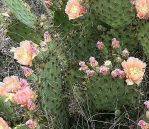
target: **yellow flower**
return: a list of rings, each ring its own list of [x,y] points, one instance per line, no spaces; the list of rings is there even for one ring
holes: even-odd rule
[[[84,7],[82,6],[78,0],[69,0],[67,3],[65,10],[65,13],[68,15],[69,19],[69,20],[78,18],[79,17],[83,15],[86,11]]]
[[[140,60],[138,58],[130,57],[129,57],[127,61],[123,61],[122,64],[123,69],[124,67],[124,71],[126,74],[126,76],[127,80],[126,78],[127,85],[133,85],[134,83],[138,85],[142,82],[146,66],[146,63],[144,63]]]
[[[1,117],[0,118],[0,129],[9,129],[9,127],[5,120]]]
[[[149,0],[136,0],[135,3],[136,10],[137,12],[137,16],[141,19],[147,19],[149,16]]]
[[[18,63],[22,64],[23,65],[30,65],[31,67],[32,63],[32,60],[37,56],[38,52],[37,47],[39,45],[34,44],[32,41],[28,41],[26,40],[21,42],[20,43],[20,47],[15,48],[14,51],[14,59],[16,59]]]
[[[11,91],[15,92],[13,91],[17,91],[17,90],[20,85],[19,78],[16,76],[11,76],[9,77],[5,77],[3,80],[4,86],[2,87],[6,87],[4,88],[8,91],[7,92]]]

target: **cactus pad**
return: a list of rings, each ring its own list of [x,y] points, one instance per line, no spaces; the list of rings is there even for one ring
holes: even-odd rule
[[[23,23],[32,28],[35,28],[37,20],[36,14],[35,16],[32,12],[31,12],[29,8],[30,8],[27,4],[22,1],[24,0],[11,0],[13,1],[8,0],[4,0],[6,4],[9,8],[14,14],[18,20],[19,20]]]
[[[93,10],[93,15],[95,12],[95,16],[99,18],[98,19],[104,22],[110,26],[114,28],[123,27],[131,23],[132,21],[135,17],[135,12],[133,7],[129,0],[120,0],[122,1],[118,0],[93,0],[91,3],[91,7]]]

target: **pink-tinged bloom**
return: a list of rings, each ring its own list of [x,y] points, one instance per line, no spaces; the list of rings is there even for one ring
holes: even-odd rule
[[[119,73],[119,78],[123,78],[121,79],[125,78],[126,75],[124,71],[120,70]]]
[[[68,15],[69,19],[69,20],[78,18],[79,17],[83,15],[86,11],[86,9],[82,6],[78,0],[68,0],[65,10],[65,13]]]
[[[32,75],[33,71],[31,68],[23,66],[21,66],[21,68],[25,76],[28,77]]]
[[[8,92],[12,92],[17,91],[17,90],[20,85],[19,78],[16,76],[12,76],[8,77],[5,77],[3,80],[4,86],[7,91]]]
[[[30,85],[28,84],[27,80],[20,78],[20,87],[19,85],[18,90],[21,90],[27,87],[28,86]]]
[[[138,85],[142,82],[145,71],[146,65],[146,63],[144,63],[140,60],[138,58],[130,57],[129,57],[127,61],[123,61],[122,64],[123,69],[124,67],[124,71],[126,75],[127,80],[126,81],[127,85],[133,85],[134,83]]]
[[[145,105],[148,110],[149,108],[149,101],[145,101],[144,104]]]
[[[31,129],[35,129],[36,127],[36,122],[31,119],[29,120],[24,124],[27,126]]]
[[[18,63],[22,64],[23,65],[32,65],[32,60],[36,57],[39,52],[37,49],[37,45],[35,44],[31,41],[29,41],[25,40],[25,41],[20,42],[20,47],[15,48],[14,51],[14,59],[16,59]]]
[[[118,69],[113,70],[111,73],[111,74],[113,78],[117,77],[121,78],[125,78],[125,72],[117,68]]]
[[[5,96],[7,93],[7,91],[5,87],[1,85],[0,88],[0,96]]]
[[[1,117],[0,118],[0,129],[9,129],[9,127],[6,121]]]
[[[99,67],[99,73],[103,74],[104,75],[110,74],[109,73],[110,68],[109,70],[109,68],[103,65]]]
[[[95,71],[91,70],[86,70],[85,73],[86,73],[88,77],[92,77],[95,73]]]
[[[48,31],[47,30],[44,34],[44,42],[46,42],[47,43],[52,41],[52,38]]]
[[[149,17],[149,0],[136,0],[134,4],[135,4],[135,6],[137,13],[137,17],[139,17],[141,19],[148,19]]]
[[[122,52],[122,56],[124,57],[128,57],[129,55],[129,51],[126,49],[125,48]]]
[[[89,60],[90,64],[93,68],[99,65],[98,64],[98,63],[94,57],[90,57]]]
[[[35,101],[36,97],[36,94],[29,88],[31,87],[28,87],[24,88],[20,90],[19,89],[13,97],[14,102],[21,105],[21,106],[25,106],[26,107],[30,110],[31,106],[31,102],[29,101]]]
[[[84,71],[88,70],[88,66],[86,65],[84,61],[80,61],[79,64],[81,66],[79,70]]]
[[[51,0],[44,0],[44,2],[47,7],[47,8],[51,8],[52,7],[52,3]]]
[[[45,52],[46,51],[48,51],[48,46],[46,42],[42,41],[40,44],[40,46],[41,50]]]
[[[141,120],[138,122],[138,126],[142,127],[140,128],[143,129],[148,129],[149,128],[149,124],[144,121],[145,120]]]
[[[105,46],[103,43],[104,42],[100,42],[98,41],[96,45],[96,46],[99,50],[103,50]]]
[[[36,107],[35,103],[30,99],[31,100],[28,100],[27,104],[27,108],[31,111],[35,109]]]
[[[112,71],[111,74],[113,78],[120,76],[119,75],[119,73],[120,69],[116,69]]]
[[[112,41],[112,47],[115,48],[119,48],[120,46],[120,45],[119,41],[115,38],[113,38]]]

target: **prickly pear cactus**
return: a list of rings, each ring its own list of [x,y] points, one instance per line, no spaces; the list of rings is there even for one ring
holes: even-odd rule
[[[16,20],[14,20],[8,27],[8,34],[12,40],[13,39],[15,42],[20,42],[24,40],[31,40],[36,43],[38,43],[42,40],[41,31],[32,29],[20,22]]]
[[[80,90],[79,93],[77,95],[81,96],[85,96],[84,93],[86,94],[86,97],[83,98],[88,104],[90,110],[94,112],[96,110],[105,110],[114,111],[114,110],[123,108],[123,106],[129,106],[131,103],[131,106],[135,106],[138,99],[138,94],[140,94],[136,92],[133,87],[125,85],[124,80],[119,79],[116,80],[109,76],[110,77],[97,76],[90,78],[86,78],[79,70],[78,72],[74,71],[72,72],[70,72],[68,76],[72,76],[71,77],[71,78],[69,77],[69,81],[72,86],[73,86],[77,85],[81,90],[84,86],[84,89],[82,93],[82,95],[80,95]],[[73,74],[76,73],[78,74]],[[77,91],[76,89],[75,92]],[[82,97],[81,98],[82,100]]]
[[[116,38],[120,41],[120,45],[124,48],[127,48],[129,45],[129,51],[131,51],[131,52],[135,50],[135,49],[138,45],[138,41],[136,40],[137,38],[137,29],[135,28],[131,25],[123,29],[111,29],[104,32],[100,31],[99,30],[99,35],[98,40],[103,42],[107,47],[110,46],[111,46],[111,40],[112,38]]]
[[[116,80],[111,77],[102,77],[99,76],[91,78],[87,84],[87,91],[90,98],[90,102],[91,100],[96,108],[96,109],[109,110],[121,109],[125,105],[129,106],[131,103],[131,106],[135,106],[135,105],[137,101],[137,97],[138,95],[135,90],[131,86],[127,86],[124,84],[124,80]]]
[[[105,1],[101,0],[93,0],[91,3],[92,14],[95,14],[96,18],[97,17],[99,18],[96,20],[100,20],[104,22],[110,26],[114,28],[123,27],[131,23],[132,21],[135,17],[135,12],[133,7],[131,3],[130,4],[130,0],[103,0]]]
[[[139,29],[138,32],[138,38],[139,42],[142,46],[145,54],[146,54],[146,55],[149,60],[149,48],[148,50],[149,46],[149,41],[148,43],[149,39],[149,32],[148,34],[149,24],[147,23],[140,23]]]
[[[11,104],[10,101],[6,101],[6,98],[1,96],[0,99],[0,112],[3,112],[7,118],[9,118],[15,120],[13,119],[15,116],[14,109]]]
[[[28,6],[25,2],[22,1],[24,0],[14,0],[12,1],[8,0],[4,0],[4,1],[10,10],[11,10],[18,20],[19,20],[23,23],[27,25],[28,27],[35,28],[37,22],[37,18],[36,15],[33,14],[30,10],[29,4]]]
[[[45,66],[43,73],[41,77],[42,82],[42,87],[40,92],[41,92],[42,101],[42,105],[44,110],[47,117],[47,120],[51,123],[50,125],[57,129],[59,128],[63,128],[67,129],[67,117],[66,112],[63,106],[64,106],[62,99],[62,88],[61,71],[59,63],[58,65],[58,60],[56,56],[53,55],[53,57],[51,56],[50,60]]]
[[[61,61],[63,58],[63,54],[61,54],[61,51],[60,46],[58,42],[53,41],[49,43],[49,52],[48,56],[44,56],[46,57],[45,63],[43,65],[43,70],[40,75],[40,81],[41,79],[40,85],[41,87],[40,92],[41,102],[43,110],[44,110],[48,125],[51,129],[54,128],[56,129],[63,128],[67,129],[68,127],[67,114],[65,107],[65,103],[63,99],[62,90],[62,76],[61,72],[62,68],[61,67],[62,63]]]

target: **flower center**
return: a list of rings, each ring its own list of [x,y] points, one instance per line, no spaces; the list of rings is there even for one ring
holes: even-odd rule
[[[133,68],[130,68],[130,73],[132,76],[137,75],[139,75],[141,71],[139,71],[141,70],[136,67]]]
[[[71,9],[71,13],[76,13],[78,9],[77,6],[73,6]]]

